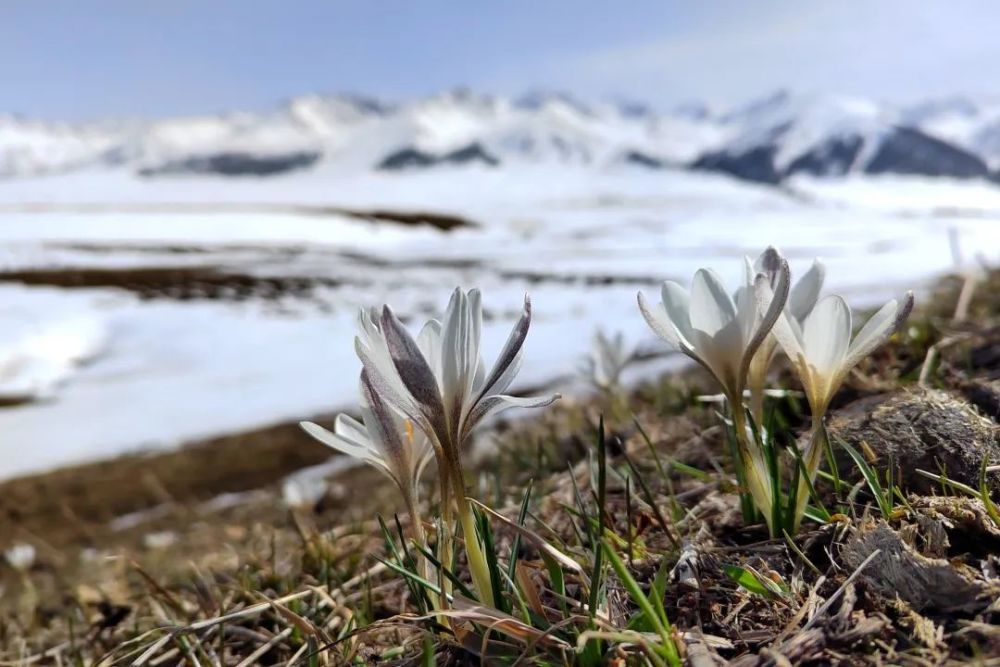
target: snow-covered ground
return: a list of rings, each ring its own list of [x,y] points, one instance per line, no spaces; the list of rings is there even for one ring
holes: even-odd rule
[[[308,278],[316,284],[308,293],[242,299],[149,299],[120,288],[62,288],[0,283],[0,398],[37,397],[34,401],[0,409],[0,432],[8,455],[0,462],[0,478],[147,448],[173,447],[190,440],[353,406],[359,367],[351,346],[357,308],[389,302],[405,317],[419,320],[440,313],[455,285],[482,287],[486,312],[486,357],[499,349],[527,291],[531,294],[535,319],[527,342],[522,387],[566,376],[577,368],[596,327],[624,332],[630,341],[654,344],[634,304],[638,288],[654,294],[662,278],[686,280],[700,266],[712,265],[731,282],[740,274],[740,257],[775,243],[790,257],[793,270],[803,270],[817,254],[829,265],[829,286],[863,307],[925,284],[954,265],[948,236],[956,234],[966,255],[1000,260],[1000,187],[970,183],[893,178],[816,181],[797,179],[785,190],[740,183],[721,176],[688,172],[538,166],[533,169],[439,169],[407,175],[368,174],[351,176],[319,170],[266,179],[168,178],[146,180],[121,172],[91,172],[0,182],[0,271],[50,268],[205,267],[251,276]],[[301,205],[447,212],[468,218],[477,226],[450,231],[362,221],[333,212],[294,210]]]

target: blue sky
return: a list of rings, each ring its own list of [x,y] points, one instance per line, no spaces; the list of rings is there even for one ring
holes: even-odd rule
[[[618,3],[597,0],[478,2],[423,0],[400,1],[122,0],[4,0],[0,5],[0,110],[54,118],[87,118],[110,115],[160,115],[269,107],[292,95],[314,91],[351,91],[400,99],[462,85],[489,92],[512,93],[535,88],[559,88],[586,96],[623,95],[665,106],[695,98],[726,105],[782,87],[808,91],[842,92],[902,101],[961,92],[982,94],[1000,92],[993,65],[1000,60],[1000,40],[995,40],[1000,5],[986,1],[912,2],[903,0],[822,2],[732,1],[692,2],[635,0]]]

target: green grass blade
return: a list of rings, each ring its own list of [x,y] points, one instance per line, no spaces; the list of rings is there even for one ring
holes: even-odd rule
[[[668,619],[665,614],[660,615],[614,550],[607,542],[601,541],[606,556],[613,569],[634,602],[647,617],[653,625],[662,642],[661,648],[665,658],[671,666],[679,667],[681,663],[678,651],[671,634],[671,627]]]
[[[726,427],[727,440],[734,466],[739,487],[739,497],[742,517],[745,525],[756,523],[756,513],[753,500],[748,490],[748,485],[745,473],[744,466],[737,441],[737,437],[732,420],[728,420],[723,417],[723,421]]]
[[[801,477],[804,481],[810,498],[815,505],[811,509],[807,508],[804,514],[817,521],[824,523],[829,521],[831,515],[822,503],[822,501],[817,492],[814,484],[805,466],[805,462],[797,446],[793,443],[788,448],[796,462],[797,468]],[[819,474],[823,474],[821,470]]]
[[[622,455],[642,493],[643,499],[653,512],[654,516],[665,534],[675,548],[679,549],[680,546],[671,528],[666,519],[663,515],[650,489],[643,476],[629,456],[623,450]]]
[[[419,545],[415,545],[415,548],[427,558],[429,563],[439,572],[443,574],[464,596],[472,600],[479,600],[474,592],[453,572],[449,569],[444,567],[434,554],[429,550]]]
[[[887,501],[886,496],[877,474],[864,458],[862,454],[845,441],[839,440],[840,446],[844,448],[852,458],[867,483],[877,502],[884,519],[888,519],[893,511]]]
[[[404,570],[408,567],[416,569],[415,564],[412,560],[404,557],[404,553],[400,551],[390,530],[386,524],[382,516],[378,514],[377,519],[385,541],[386,547],[392,559]],[[407,578],[405,581],[410,592],[411,600],[420,611],[424,615],[429,607],[429,601],[426,596],[426,591],[415,584],[411,579]]]
[[[480,511],[478,507],[472,506],[477,526],[477,531],[481,540],[492,592],[492,596],[497,609],[509,615],[512,611],[510,601],[504,594],[505,583],[501,575],[491,524],[486,514]]]
[[[989,462],[989,455],[988,452],[984,454],[979,473],[979,485],[980,497],[985,507],[988,514],[997,526],[1000,526],[1000,512],[991,497],[987,482],[987,470]]]
[[[820,423],[820,431],[823,442],[824,450],[830,472],[836,492],[839,493],[843,485],[839,475],[839,471],[829,435],[825,424],[822,420]]]
[[[594,618],[599,601],[602,578],[601,574],[603,569],[601,539],[604,533],[605,525],[606,485],[607,481],[605,432],[603,414],[600,419],[597,437],[598,467],[598,478],[597,499],[598,505],[597,534],[599,538],[594,544],[593,561],[594,565],[588,602],[590,618]]]
[[[514,580],[516,571],[517,557],[520,550],[521,538],[520,534],[516,533],[512,542],[508,567],[508,579]],[[520,508],[517,520],[518,525],[523,526],[527,516],[531,494],[533,486],[533,480],[529,480],[527,484]]]

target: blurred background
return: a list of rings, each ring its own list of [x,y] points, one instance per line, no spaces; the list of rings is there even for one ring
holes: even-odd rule
[[[439,315],[455,285],[484,290],[487,357],[499,348],[528,291],[535,306],[521,386],[568,382],[597,329],[623,332],[630,345],[653,344],[634,303],[637,289],[653,293],[664,278],[686,281],[698,266],[713,266],[731,282],[741,274],[741,257],[777,244],[800,273],[818,255],[829,264],[830,285],[861,307],[925,286],[943,271],[965,271],[1000,257],[1000,84],[997,80],[999,6],[989,3],[583,2],[467,4],[449,2],[7,2],[0,7],[0,391],[0,481],[134,452],[158,452],[323,416],[356,403],[358,365],[351,345],[358,308],[389,302],[408,320]]]

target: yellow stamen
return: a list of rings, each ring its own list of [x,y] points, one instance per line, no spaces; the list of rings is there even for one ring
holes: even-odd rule
[[[406,433],[409,445],[413,446],[414,438],[414,429],[412,421],[409,419],[405,419],[405,425]]]

